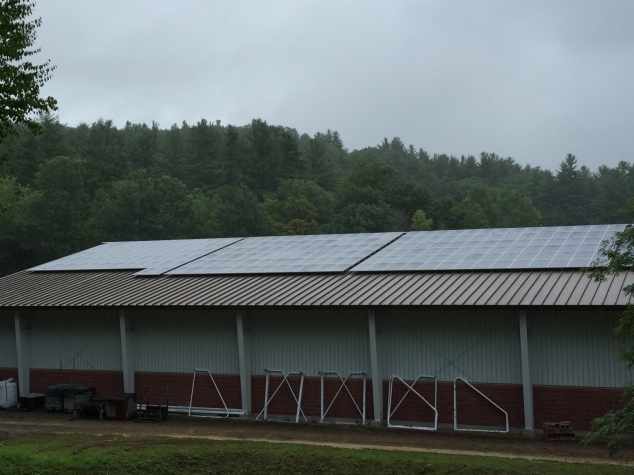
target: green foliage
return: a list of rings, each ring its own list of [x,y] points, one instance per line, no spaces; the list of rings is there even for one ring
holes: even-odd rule
[[[607,450],[611,456],[617,453],[623,440],[629,440],[630,444],[634,446],[634,386],[630,385],[625,388],[622,398],[625,407],[617,411],[611,411],[601,417],[597,418],[592,421],[590,433],[583,439],[582,444],[587,445],[608,439]]]
[[[5,275],[17,269],[37,263],[31,252],[24,247],[29,242],[24,232],[24,227],[29,217],[29,211],[26,206],[30,201],[31,189],[20,186],[15,178],[4,178],[0,176],[0,201],[3,205],[0,214],[0,275]]]
[[[98,191],[94,201],[92,215],[92,225],[99,236],[110,241],[176,239],[186,237],[190,231],[189,226],[194,212],[193,200],[186,187],[180,180],[166,176],[155,178],[149,177],[144,170],[131,175],[131,179],[116,181],[107,189],[102,189]]]
[[[427,217],[425,213],[422,209],[418,209],[414,214],[412,218],[411,231],[426,231],[432,229],[433,220]]]
[[[273,232],[278,235],[316,234],[325,231],[332,216],[334,201],[332,194],[322,188],[314,182],[294,179],[295,180],[283,180],[280,185],[276,194],[266,196],[261,208]]]
[[[347,449],[284,443],[205,441],[184,438],[172,439],[161,437],[88,437],[83,434],[52,435],[39,436],[24,436],[8,438],[0,449],[0,460],[4,472],[14,475],[100,474],[117,475],[212,474],[263,474],[368,475],[529,475],[545,473],[553,475],[623,475],[631,473],[631,467],[594,463],[568,463],[530,460],[520,457],[513,458],[424,453],[390,450]]]
[[[26,203],[29,219],[24,224],[23,234],[25,246],[41,261],[51,260],[59,256],[73,253],[83,249],[89,245],[86,225],[89,215],[90,201],[84,185],[85,169],[83,160],[64,157],[57,157],[43,163],[34,180],[35,190],[29,194]]]
[[[335,227],[338,232],[361,232],[406,231],[410,229],[412,216],[417,209],[429,208],[432,204],[433,200],[428,190],[408,179],[400,173],[376,161],[359,160],[355,165],[353,171],[342,180],[337,192]]]
[[[461,203],[453,207],[450,212],[449,229],[476,229],[489,227],[489,223],[485,216],[484,210],[482,206],[468,198],[465,198]]]
[[[16,126],[22,125],[34,133],[40,130],[40,123],[34,119],[33,114],[46,113],[57,109],[55,100],[51,97],[40,98],[40,89],[50,78],[55,67],[50,65],[50,60],[38,66],[29,59],[41,50],[32,48],[36,39],[36,29],[41,26],[41,18],[26,21],[33,13],[34,3],[26,0],[0,0],[0,79],[0,138],[0,143],[4,142],[10,135],[16,135],[19,131]]]
[[[37,118],[40,134],[34,134],[27,126],[17,126],[18,135],[0,146],[0,171],[9,181],[3,180],[0,213],[6,214],[0,233],[0,274],[10,273],[109,239],[156,239],[279,234],[409,231],[415,220],[420,228],[445,229],[623,222],[627,213],[615,209],[634,193],[634,167],[623,161],[616,168],[602,167],[595,173],[578,166],[574,156],[566,157],[556,174],[530,166],[521,167],[510,158],[490,153],[457,157],[442,154],[432,155],[411,145],[407,146],[397,137],[361,150],[347,151],[337,131],[300,135],[296,130],[255,119],[247,126],[226,126],[202,119],[193,125],[184,122],[164,130],[157,124],[131,124],[118,129],[109,119],[68,128],[53,114],[44,113]],[[55,210],[47,208],[37,176],[43,166],[57,157],[69,157],[82,167],[78,194]],[[63,231],[68,220],[75,224],[66,244]],[[59,192],[70,193],[61,176]],[[425,211],[425,219],[414,218],[418,209]],[[67,164],[56,162],[63,169]]]
[[[266,235],[268,231],[268,226],[263,212],[258,201],[257,196],[244,185],[232,186],[234,185],[226,185],[218,190],[219,203],[216,210],[217,227],[216,232],[219,237],[242,237]]]
[[[623,439],[628,440],[634,446],[634,385],[630,384],[626,388],[622,397],[624,407],[617,411],[610,412],[592,422],[591,431],[582,443],[589,444],[607,438],[609,442],[607,447],[611,456],[619,450],[620,443]],[[603,282],[608,275],[616,275],[631,269],[634,262],[634,227],[628,227],[623,231],[617,233],[611,240],[603,242],[599,252],[599,258],[583,271],[596,282]],[[631,343],[634,339],[634,304],[628,304],[615,329],[615,335],[623,343]],[[634,347],[630,346],[622,351],[619,358],[627,363],[629,368],[634,367]],[[634,198],[630,198],[622,211],[634,217]],[[634,284],[626,285],[622,290],[626,295],[634,296]]]

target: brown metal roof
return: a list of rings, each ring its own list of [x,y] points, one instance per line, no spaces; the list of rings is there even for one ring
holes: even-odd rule
[[[83,272],[54,272],[32,273],[26,271],[0,278],[0,308],[35,306],[41,307],[58,306],[382,306],[435,306],[448,305],[481,306],[620,306],[627,304],[631,299],[622,292],[623,287],[634,283],[634,273],[628,272],[609,277],[604,283],[597,283],[575,270],[522,270],[510,271],[387,273],[369,273],[219,276],[181,276],[135,277],[131,271]]]

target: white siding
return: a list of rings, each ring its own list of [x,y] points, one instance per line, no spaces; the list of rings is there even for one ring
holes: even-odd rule
[[[251,344],[251,370],[254,375],[264,375],[264,369],[288,371],[302,371],[308,376],[318,376],[320,371],[337,371],[344,377],[350,372],[370,372],[367,312],[363,310],[295,309],[251,311],[248,322]]]
[[[0,367],[9,368],[17,368],[17,357],[15,341],[15,332],[14,319],[10,312],[0,312]]]
[[[31,367],[46,369],[65,369],[90,370],[122,370],[121,357],[119,321],[117,311],[109,309],[42,309],[20,311],[26,317],[31,329]]]
[[[135,371],[156,372],[191,372],[195,368],[206,369],[217,374],[239,374],[235,312],[230,310],[206,309],[140,309],[126,311],[126,315],[130,317],[134,328],[132,341],[135,347]]]
[[[622,312],[594,310],[550,311],[528,311],[529,348],[532,382],[536,385],[554,385],[604,387],[622,387],[627,383],[632,381],[632,371],[628,369],[625,363],[617,359],[621,349],[631,344],[621,345],[613,331]]]
[[[413,379],[422,374],[435,375],[442,381],[452,381],[458,376],[476,382],[521,384],[521,377],[518,315],[514,309],[503,310],[439,309],[421,309],[377,310],[377,341],[380,370],[383,380],[395,375],[408,379]]]

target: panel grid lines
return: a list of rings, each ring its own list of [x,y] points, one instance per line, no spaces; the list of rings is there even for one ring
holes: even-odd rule
[[[243,238],[219,238],[217,239],[195,239],[152,241],[108,242],[86,250],[30,269],[30,271],[73,271],[96,270],[139,270],[136,275],[160,275],[172,269],[237,242]]]
[[[530,269],[551,268],[580,268],[588,266],[598,255],[601,242],[626,228],[624,224],[600,225],[532,228],[514,228],[410,232],[352,269],[356,272],[442,270]]]
[[[371,233],[349,234],[251,237],[177,268],[166,273],[170,275],[259,274],[286,273],[303,273],[307,272],[318,273],[343,272],[400,236],[398,232],[390,233]]]

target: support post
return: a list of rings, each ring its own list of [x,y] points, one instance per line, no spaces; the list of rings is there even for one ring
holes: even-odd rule
[[[132,339],[132,333],[133,329],[129,317],[126,316],[124,310],[120,310],[119,314],[121,342],[122,360],[122,365],[124,384],[124,392],[129,393],[135,393],[135,370]]]
[[[31,343],[31,334],[29,325],[24,316],[16,310],[14,316],[16,343],[18,371],[18,387],[20,396],[27,396],[30,392],[30,365]]]
[[[368,310],[368,323],[370,351],[373,397],[374,417],[375,424],[382,422],[382,411],[383,407],[382,398],[382,382],[379,369],[378,362],[375,315],[373,310]]]
[[[528,339],[527,322],[526,310],[520,310],[519,315],[520,342],[521,360],[521,367],[523,390],[524,413],[525,425],[525,432],[532,435],[534,428],[533,405],[532,383],[531,385]]]
[[[238,351],[240,375],[242,409],[246,417],[250,416],[252,411],[251,406],[251,380],[250,365],[248,364],[245,341],[244,321],[241,309],[236,311],[236,317],[238,344]]]

